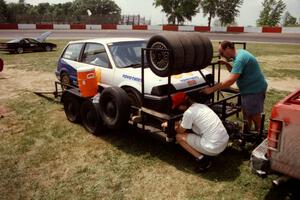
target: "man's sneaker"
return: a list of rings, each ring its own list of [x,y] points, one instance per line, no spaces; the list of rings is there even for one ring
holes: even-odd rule
[[[197,173],[201,173],[205,171],[210,168],[212,164],[211,160],[206,157],[203,158],[199,160],[200,159],[195,160],[197,161],[197,165],[195,171]]]

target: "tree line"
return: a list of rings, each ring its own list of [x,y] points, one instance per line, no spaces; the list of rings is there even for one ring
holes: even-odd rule
[[[167,16],[169,24],[175,24],[179,25],[184,23],[186,20],[191,21],[192,17],[196,15],[197,13],[202,12],[204,17],[208,17],[208,26],[211,26],[212,19],[216,19],[217,25],[223,26],[236,24],[236,17],[238,17],[240,13],[239,9],[243,3],[243,0],[154,0],[153,6],[157,7],[161,7],[163,12],[165,12]],[[299,25],[296,18],[291,15],[288,11],[284,14],[283,19],[282,18],[283,13],[286,9],[286,4],[281,0],[264,0],[262,3],[262,9],[259,18],[256,22],[258,26],[276,26],[280,24],[281,20],[283,20],[282,25],[287,26],[294,26]]]
[[[32,5],[24,3],[12,3],[6,4],[5,0],[0,0],[0,23],[83,23],[102,24],[109,23],[116,24],[120,22],[121,16],[121,10],[119,6],[112,0],[74,0],[73,2],[61,3],[57,4],[41,3],[37,5]]]
[[[43,3],[33,6],[35,5],[26,4],[24,0],[14,3],[6,4],[5,0],[0,0],[0,23],[79,23],[102,24],[112,23],[117,25],[121,20],[121,8],[112,0],[75,0],[71,2],[55,4]],[[187,21],[191,21],[193,16],[200,12],[203,13],[203,17],[208,17],[208,26],[211,26],[212,20],[216,18],[215,25],[221,25],[219,26],[236,25],[236,18],[241,14],[239,10],[244,0],[154,0],[153,5],[156,7],[161,7],[162,12],[166,14],[169,24],[178,25],[182,25]],[[261,5],[261,9],[259,17],[256,22],[258,26],[275,26],[279,25],[288,26],[299,26],[296,17],[292,16],[286,9],[286,4],[281,0],[264,0]]]

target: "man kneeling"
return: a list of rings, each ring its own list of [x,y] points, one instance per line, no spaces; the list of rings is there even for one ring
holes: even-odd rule
[[[193,155],[198,163],[196,171],[201,172],[207,169],[211,166],[211,162],[209,159],[210,156],[215,156],[219,154],[224,151],[227,145],[229,137],[225,128],[222,122],[213,110],[212,110],[206,105],[194,102],[183,92],[179,92],[172,96],[172,109],[178,109],[184,111],[182,121],[175,124],[175,128],[176,132],[176,139],[179,144],[187,151]],[[186,130],[192,129],[192,133]]]

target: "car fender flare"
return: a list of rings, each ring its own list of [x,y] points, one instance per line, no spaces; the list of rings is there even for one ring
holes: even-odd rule
[[[139,84],[135,82],[131,81],[127,81],[127,80],[122,82],[117,86],[121,88],[127,87],[131,87],[135,89],[141,93],[141,83]]]

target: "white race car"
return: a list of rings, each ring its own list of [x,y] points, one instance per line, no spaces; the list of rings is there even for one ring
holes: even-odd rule
[[[141,52],[142,48],[146,48],[147,40],[138,38],[101,38],[97,39],[93,39],[69,42],[63,51],[62,55],[59,59],[57,69],[55,73],[57,77],[62,83],[77,86],[77,70],[78,68],[95,66],[96,70],[100,72],[100,76],[98,81],[99,91],[105,88],[113,86],[119,87],[125,90],[129,97],[132,105],[135,106],[140,107],[142,102],[142,89]],[[174,75],[171,76],[171,88],[168,88],[168,77],[160,77],[153,73],[149,67],[145,58],[145,68],[144,72],[145,76],[144,81],[144,90],[145,96],[144,100],[145,104],[153,107],[156,109],[166,108],[164,103],[168,97],[168,92],[184,91],[191,94],[193,93],[197,96],[202,96],[198,93],[201,88],[207,85],[207,81],[203,80],[205,75],[206,80],[212,80],[212,74],[202,68],[203,77],[199,71],[190,72]],[[158,101],[160,106],[157,105]]]

